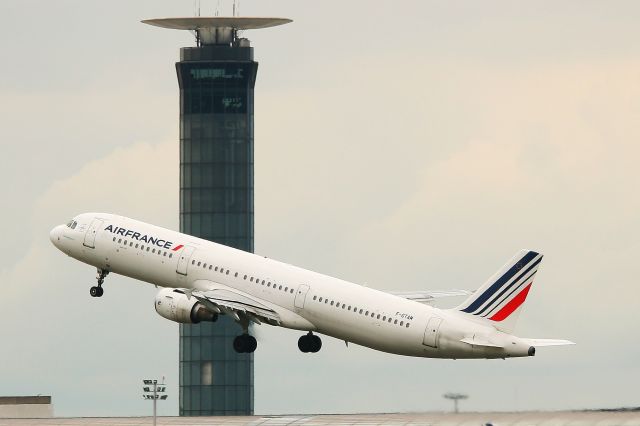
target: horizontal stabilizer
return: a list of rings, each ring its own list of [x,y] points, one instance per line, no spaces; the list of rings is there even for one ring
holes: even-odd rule
[[[536,347],[553,346],[569,345],[573,345],[576,343],[568,340],[558,339],[526,339],[521,339],[523,340],[532,346]]]
[[[479,338],[477,336],[473,337],[467,337],[460,340],[461,342],[476,346],[481,346],[492,347],[501,348],[505,346],[493,343],[486,339]]]
[[[429,303],[437,299],[446,297],[467,296],[473,293],[467,290],[459,290],[455,289],[453,290],[446,290],[402,291],[385,291],[388,293],[411,300],[422,303]]]

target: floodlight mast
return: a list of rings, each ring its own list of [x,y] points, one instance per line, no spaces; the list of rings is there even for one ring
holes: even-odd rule
[[[143,390],[143,398],[149,400],[153,400],[153,425],[156,426],[157,414],[157,399],[163,400],[167,399],[166,391],[166,387],[164,383],[164,376],[161,384],[157,379],[144,379],[143,382],[144,385]],[[152,384],[153,388],[150,387]],[[158,395],[162,393],[163,395]]]
[[[463,400],[468,398],[468,395],[457,393],[451,393],[451,392],[443,395],[444,398],[447,399],[453,400],[454,404],[454,413],[459,413],[458,404],[458,400]]]
[[[244,30],[268,28],[285,24],[292,22],[292,20],[283,18],[253,17],[198,17],[151,19],[141,21],[142,23],[163,28],[191,31],[195,33],[196,41],[197,46],[224,45],[231,46],[248,44],[248,40],[238,37],[238,32]]]

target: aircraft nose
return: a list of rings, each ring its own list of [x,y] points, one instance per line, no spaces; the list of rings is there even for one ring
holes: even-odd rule
[[[58,247],[59,246],[62,235],[62,225],[59,225],[55,227],[50,231],[50,239],[54,246]]]

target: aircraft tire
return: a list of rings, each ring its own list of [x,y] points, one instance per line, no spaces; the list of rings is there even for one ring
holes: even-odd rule
[[[238,353],[245,353],[247,348],[246,339],[245,341],[244,335],[241,335],[234,338],[233,345],[234,350]]]
[[[247,334],[246,338],[248,345],[246,353],[253,353],[257,348],[257,341],[254,336],[248,335]]]
[[[307,337],[307,335],[304,335],[299,338],[298,343],[298,347],[300,351],[304,353],[308,353],[309,351],[309,341]]]
[[[311,352],[316,353],[320,350],[322,346],[322,342],[320,337],[316,335],[313,335],[312,338],[312,348]]]
[[[100,288],[96,286],[92,286],[90,289],[90,293],[91,297],[100,297],[101,295],[99,291],[100,290],[101,290]]]
[[[102,297],[104,293],[104,289],[103,288],[98,286],[97,289],[98,290],[97,297]]]

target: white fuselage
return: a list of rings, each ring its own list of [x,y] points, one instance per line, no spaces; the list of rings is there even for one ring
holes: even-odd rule
[[[315,332],[385,352],[411,356],[439,358],[498,358],[527,356],[528,345],[517,337],[500,332],[494,328],[468,318],[453,310],[445,310],[290,265],[184,234],[120,216],[100,213],[88,213],[76,216],[77,225],[74,230],[61,224],[51,232],[51,239],[58,248],[70,256],[98,268],[147,282],[161,287],[190,289],[206,291],[208,286],[218,283],[257,300],[277,312],[282,319],[281,327]],[[476,346],[460,340],[479,337],[505,343],[501,347]]]

